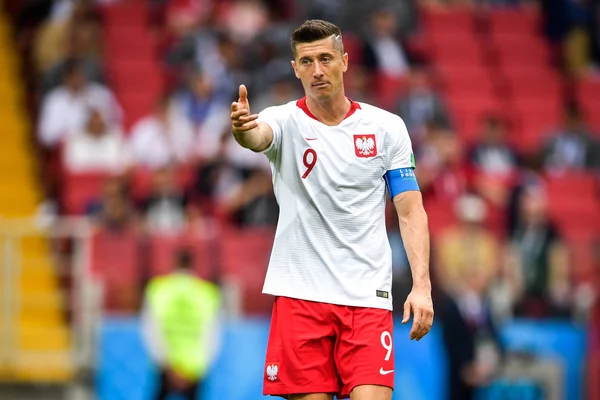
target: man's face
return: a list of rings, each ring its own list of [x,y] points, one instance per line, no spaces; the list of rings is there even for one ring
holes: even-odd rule
[[[339,92],[343,87],[343,74],[347,70],[348,62],[348,57],[347,53],[341,55],[338,49],[334,48],[334,39],[331,37],[308,43],[300,43],[296,45],[296,57],[292,64],[296,77],[300,79],[304,88],[306,95],[318,100],[326,100],[331,98]]]

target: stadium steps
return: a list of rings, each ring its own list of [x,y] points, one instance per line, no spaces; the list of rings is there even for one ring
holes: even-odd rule
[[[0,383],[39,383],[60,384],[69,381],[73,376],[72,340],[70,331],[65,319],[65,301],[62,295],[46,237],[36,236],[13,242],[13,255],[20,264],[20,271],[11,266],[10,277],[0,273],[0,287],[18,288],[11,299],[0,298],[2,306],[6,300],[11,307],[11,322],[8,327],[5,307],[0,307],[0,330],[2,342],[11,348],[10,357],[0,358]],[[35,156],[29,143],[29,118],[24,106],[24,96],[18,75],[18,58],[12,43],[10,26],[4,16],[0,14],[0,133],[0,218],[26,218],[34,215],[41,199],[41,195],[35,173]],[[3,256],[0,267],[4,261]]]

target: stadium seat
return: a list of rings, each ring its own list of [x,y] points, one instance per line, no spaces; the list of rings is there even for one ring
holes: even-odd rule
[[[146,3],[135,1],[130,1],[119,4],[120,3],[107,4],[99,8],[101,17],[103,18],[105,25],[134,26],[145,26],[148,22],[149,13]]]
[[[537,114],[538,110],[542,110],[545,108],[534,108],[530,109],[520,108],[515,110],[513,117],[515,128],[515,134],[511,137],[511,142],[520,153],[527,154],[537,153],[546,140],[550,137],[556,129],[560,119],[560,115],[552,114]]]
[[[242,287],[243,308],[246,313],[253,314],[267,314],[271,311],[272,297],[261,294],[273,240],[274,232],[272,228],[224,228],[221,237],[221,271],[224,280],[233,280]]]
[[[557,104],[562,97],[563,91],[562,82],[560,77],[557,72],[549,68],[543,67],[527,67],[514,65],[504,66],[500,72],[503,78],[505,85],[505,94],[510,97],[521,100],[533,98],[540,99],[556,99]]]
[[[389,110],[393,110],[399,98],[401,97],[406,85],[406,78],[402,76],[397,77],[388,75],[384,73],[378,73],[373,76],[373,92],[376,96],[378,106],[385,109]]]
[[[534,37],[510,35],[500,35],[492,38],[497,60],[501,65],[548,65],[551,60],[551,51],[545,42],[541,39]]]
[[[536,34],[541,33],[541,16],[538,10],[521,8],[493,8],[487,17],[491,33],[523,34]]]
[[[141,284],[140,261],[140,250],[138,238],[131,230],[112,231],[102,229],[96,231],[91,238],[90,249],[90,270],[104,285],[104,292],[105,308],[110,311],[130,311],[136,307]]]
[[[101,188],[106,180],[111,175],[104,173],[72,173],[66,172],[63,177],[62,184],[61,202],[66,213],[72,215],[79,215],[84,213],[92,201],[96,200],[101,192]]]
[[[494,97],[490,95],[480,97],[476,96],[469,97],[464,95],[452,95],[447,97],[447,101],[453,119],[456,125],[457,134],[469,145],[476,141],[480,131],[483,119],[489,115],[504,116],[504,108],[500,102]]]
[[[433,239],[434,239],[442,232],[456,223],[457,221],[453,204],[449,201],[434,199],[426,199],[424,202],[424,207],[428,215],[428,221],[430,233]]]
[[[160,94],[152,90],[136,92],[126,88],[122,89],[118,88],[115,92],[118,99],[124,111],[125,117],[124,126],[127,133],[137,121],[153,112],[159,95]]]
[[[469,10],[464,9],[458,10],[447,10],[430,7],[422,7],[419,11],[421,19],[426,30],[430,31],[454,33],[458,31],[468,31],[474,29],[474,18],[472,12]]]
[[[445,45],[437,45],[433,44],[431,48],[431,55],[435,63],[451,63],[455,64],[459,63],[472,64],[481,64],[485,62],[485,54],[480,46],[464,45],[455,45],[451,46]]]

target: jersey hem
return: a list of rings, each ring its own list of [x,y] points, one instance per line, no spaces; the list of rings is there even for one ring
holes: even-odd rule
[[[292,294],[269,290],[263,289],[262,293],[278,297],[285,297],[294,299],[310,301],[335,305],[344,306],[367,308],[371,308],[382,309],[390,311],[393,311],[393,306],[391,301],[387,304],[381,304],[371,303],[365,304],[365,302],[353,301],[341,301],[333,299],[329,299],[319,298],[311,296],[299,295]]]

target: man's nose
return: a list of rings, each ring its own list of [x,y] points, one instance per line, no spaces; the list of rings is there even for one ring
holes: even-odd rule
[[[315,62],[314,64],[314,68],[313,75],[315,78],[321,78],[324,74],[322,69],[320,66],[319,62]]]

